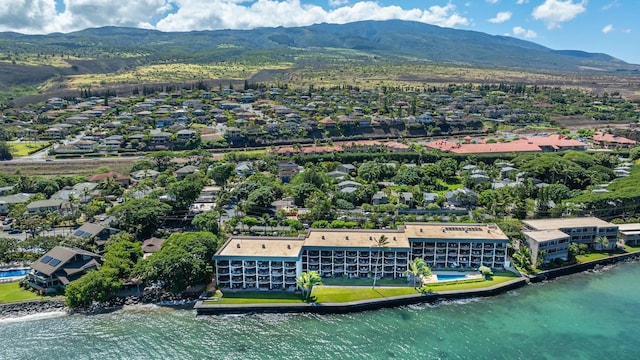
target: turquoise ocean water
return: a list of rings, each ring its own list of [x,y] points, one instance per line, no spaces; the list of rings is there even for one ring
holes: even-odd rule
[[[18,319],[0,320],[0,359],[339,359],[640,359],[640,285],[640,262],[615,265],[602,271],[579,274],[541,284],[532,285],[496,297],[399,308],[344,315],[321,316],[315,315],[266,315],[198,317],[191,310],[175,310],[153,306],[132,307],[112,313],[92,316],[43,314]]]

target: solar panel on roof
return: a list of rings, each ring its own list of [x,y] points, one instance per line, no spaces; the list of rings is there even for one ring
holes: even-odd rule
[[[82,235],[83,238],[88,238],[92,235],[90,233],[86,232],[85,231]]]
[[[54,258],[53,258],[49,264],[50,265],[55,267],[56,266],[61,262],[61,260]]]
[[[84,232],[83,230],[76,230],[74,233],[74,235],[78,236],[82,236]]]
[[[41,262],[46,264],[47,263],[53,259],[51,256],[46,255],[40,260]]]

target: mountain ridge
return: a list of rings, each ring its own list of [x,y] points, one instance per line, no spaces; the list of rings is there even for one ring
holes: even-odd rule
[[[607,73],[640,72],[640,65],[630,64],[606,54],[585,52],[580,50],[554,50],[530,41],[502,35],[492,35],[476,31],[446,28],[414,21],[393,20],[377,21],[372,20],[340,24],[323,23],[300,27],[264,27],[247,30],[208,30],[184,32],[164,32],[157,30],[110,26],[86,29],[66,34],[30,35],[8,32],[0,33],[0,48],[4,49],[5,56],[0,63],[0,74],[11,74],[12,64],[7,61],[15,54],[48,54],[70,57],[69,67],[42,66],[34,71],[39,82],[47,73],[51,77],[87,73],[105,73],[140,65],[177,62],[204,63],[249,59],[258,53],[266,59],[275,59],[300,65],[299,55],[302,50],[308,53],[306,65],[323,66],[328,65],[319,55],[339,49],[358,52],[351,60],[364,62],[366,58],[395,62],[413,61],[544,72],[578,73],[591,72]],[[27,76],[9,76],[8,80],[0,80],[0,89],[19,84],[34,84],[36,80],[29,80],[28,71],[21,69],[19,73]]]

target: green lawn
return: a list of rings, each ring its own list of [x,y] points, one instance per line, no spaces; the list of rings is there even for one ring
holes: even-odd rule
[[[344,286],[317,286],[313,288],[312,297],[317,303],[335,303],[346,302],[370,299],[377,299],[396,296],[416,294],[420,292],[412,287],[377,287],[375,288],[359,286],[348,287]]]
[[[372,286],[373,282],[373,279],[352,279],[340,277],[336,278],[322,278],[323,285],[348,286]],[[390,285],[403,286],[407,287],[407,279],[383,279],[376,280],[376,286]]]
[[[578,263],[582,263],[597,260],[603,259],[614,255],[618,255],[624,253],[623,251],[619,250],[612,250],[608,251],[596,251],[590,252],[584,255],[580,255],[576,256],[576,259]]]
[[[9,143],[11,151],[11,154],[15,157],[23,157],[47,147],[51,144],[45,141],[38,141],[34,142],[30,141],[24,141],[22,142],[13,142]]]
[[[635,246],[625,245],[624,248],[625,251],[629,253],[638,252],[640,252],[640,246]]]
[[[23,289],[19,287],[19,282],[0,284],[0,303],[4,303],[43,299],[45,298],[33,292]]]
[[[482,279],[457,281],[434,283],[427,284],[425,287],[431,291],[436,292],[459,290],[465,290],[489,287],[518,278],[518,275],[508,272],[502,272],[494,275],[491,280]]]
[[[222,298],[217,301],[204,301],[205,304],[251,304],[274,303],[301,303],[302,301],[300,294],[281,291],[276,292],[258,291],[242,291],[238,292],[224,292]]]

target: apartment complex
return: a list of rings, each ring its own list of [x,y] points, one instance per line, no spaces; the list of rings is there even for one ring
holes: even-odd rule
[[[618,232],[618,226],[595,217],[581,217],[579,218],[560,218],[528,220],[522,221],[527,230],[522,232],[525,236],[527,246],[530,248],[532,256],[532,263],[535,264],[539,251],[544,250],[546,254],[545,257],[545,262],[549,262],[559,258],[567,261],[568,255],[568,247],[569,243],[586,244],[593,247],[597,237],[606,237],[609,243],[608,248],[616,247]]]
[[[329,229],[312,229],[303,237],[231,237],[215,255],[217,284],[222,288],[271,290],[280,289],[295,290],[297,277],[304,271],[316,271],[323,277],[369,278],[373,276],[397,279],[404,278],[408,263],[417,257],[423,258],[432,269],[449,267],[464,268],[476,268],[483,265],[493,268],[503,268],[507,259],[506,251],[509,239],[495,224],[455,224],[411,223],[394,230]],[[387,247],[377,248],[377,240],[383,236],[387,238]]]
[[[640,245],[640,223],[631,223],[629,224],[622,224],[618,225],[621,240],[624,241],[624,245],[636,246]]]

